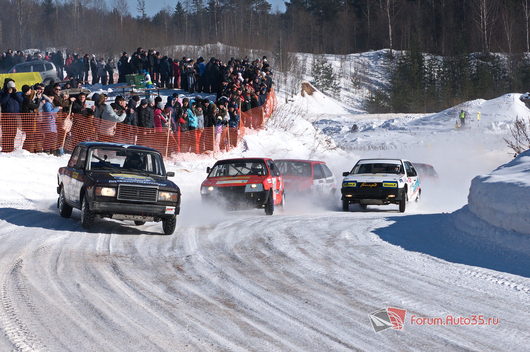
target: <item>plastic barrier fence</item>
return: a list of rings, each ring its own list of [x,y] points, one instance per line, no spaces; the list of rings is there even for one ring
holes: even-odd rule
[[[217,152],[236,147],[244,135],[247,128],[258,129],[263,127],[266,121],[271,115],[276,105],[276,97],[272,90],[264,105],[241,113],[239,127],[231,128],[223,126],[209,127],[201,130],[179,131],[173,131],[168,128],[151,129],[117,123],[86,116],[73,114],[69,116],[65,113],[2,114],[0,115],[1,129],[1,142],[2,152],[10,152],[21,147],[30,152],[53,152],[62,149],[66,151],[72,151],[77,144],[83,141],[96,141],[129,144],[137,144],[151,147],[158,150],[165,157],[178,153],[204,153],[210,151]]]

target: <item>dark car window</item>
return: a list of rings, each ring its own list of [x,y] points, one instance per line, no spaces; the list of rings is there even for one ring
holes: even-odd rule
[[[364,163],[360,164],[357,164],[353,169],[351,173],[354,174],[376,174],[380,173],[393,174],[403,174],[403,169],[399,164],[395,163]]]
[[[319,164],[315,164],[314,167],[314,174],[313,178],[316,179],[321,179],[325,177],[324,172],[321,165]]]
[[[81,147],[79,155],[78,160],[75,166],[76,169],[84,169],[85,165],[87,151],[86,148]]]
[[[267,172],[265,165],[263,161],[247,161],[243,160],[241,161],[223,162],[215,165],[210,172],[209,177],[237,176],[253,175],[258,176],[265,176]]]
[[[162,160],[160,154],[154,152],[141,150],[129,149],[120,149],[104,147],[99,147],[95,148],[91,148],[88,157],[90,170],[95,171],[121,171],[144,172],[162,176],[163,174]]]
[[[332,177],[333,175],[329,168],[324,164],[320,164],[322,167],[324,171],[324,174],[326,178]]]
[[[18,73],[25,72],[31,72],[31,65],[27,64],[21,64],[23,65],[19,65],[15,66],[14,71]]]
[[[47,63],[46,62],[45,67],[46,71],[53,70],[53,66],[51,64]]]
[[[418,176],[417,175],[417,174],[416,170],[415,170],[410,162],[405,162],[405,168],[407,172],[407,176],[412,177]]]
[[[292,176],[311,177],[311,164],[307,162],[299,161],[294,161],[280,160],[278,161],[274,161],[279,170],[281,174],[286,175]]]
[[[280,172],[278,168],[273,161],[269,160],[268,162],[269,168],[271,172],[272,176],[280,176]]]
[[[44,64],[40,63],[36,64],[33,64],[32,67],[32,72],[41,72],[45,71],[44,66]]]
[[[71,168],[75,167],[78,161],[79,156],[81,148],[82,147],[76,147],[70,158],[69,162],[68,163],[68,167]]]

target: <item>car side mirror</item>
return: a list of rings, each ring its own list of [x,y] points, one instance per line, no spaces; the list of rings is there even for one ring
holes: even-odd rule
[[[175,172],[166,172],[166,176],[169,177],[174,177],[175,176]]]
[[[211,167],[207,167],[206,170],[207,173],[209,174],[211,171]]]
[[[351,173],[349,172],[344,172],[341,174],[345,177],[349,175]]]

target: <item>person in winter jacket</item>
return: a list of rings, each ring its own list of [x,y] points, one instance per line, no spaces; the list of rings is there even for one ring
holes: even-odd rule
[[[158,132],[162,132],[164,131],[164,127],[167,127],[168,122],[169,122],[165,115],[163,111],[164,107],[162,102],[159,102],[156,106],[156,107],[154,111],[154,121],[155,131]]]
[[[88,54],[85,54],[83,57],[82,62],[83,70],[83,74],[82,81],[86,83],[84,84],[88,84],[89,81],[88,76],[89,78],[90,64],[90,59]]]
[[[127,52],[123,52],[118,62],[118,75],[119,73],[118,83],[125,83],[126,81],[126,75],[132,73],[131,71],[129,59]]]
[[[21,113],[26,114],[33,114],[30,115],[22,116],[22,128],[26,135],[24,142],[23,149],[27,150],[31,152],[36,152],[35,135],[37,131],[37,126],[36,115],[34,115],[38,110],[40,105],[40,101],[36,97],[36,92],[27,85],[22,86],[23,101],[21,107]]]
[[[106,74],[108,74],[108,84],[114,84],[114,62],[112,59],[108,59],[106,64],[105,66]]]
[[[73,113],[77,114],[81,114],[85,116],[89,115],[88,114],[88,108],[86,100],[86,94],[83,92],[81,92],[73,103],[72,110]]]
[[[138,125],[139,127],[150,128],[154,128],[154,111],[149,105],[147,100],[146,99],[142,99],[139,106],[137,111],[138,117]]]
[[[100,80],[102,85],[106,85],[108,80],[106,66],[105,62],[103,58],[100,58],[97,63],[97,75]],[[100,81],[98,80],[96,83],[97,83]]]
[[[50,102],[44,99],[43,101],[44,103],[42,107],[42,117],[41,132],[44,133],[44,140],[43,144],[44,152],[49,153],[59,153],[57,143],[57,127],[56,114],[63,109],[59,106],[55,106]]]
[[[127,116],[123,123],[134,126],[138,126],[138,116],[137,109],[139,105],[140,100],[140,96],[134,95],[129,100],[127,104],[127,111],[126,109]]]
[[[92,84],[97,84],[95,83],[99,82],[99,78],[97,74],[98,72],[97,61],[95,55],[92,55],[91,59],[90,60],[90,66],[92,74]]]
[[[2,91],[0,94],[0,102],[1,110],[3,114],[1,119],[2,133],[2,152],[12,152],[14,149],[14,141],[16,134],[18,125],[20,125],[19,117],[15,115],[4,115],[7,114],[16,114],[20,113],[20,107],[23,101],[23,98],[21,94],[17,93],[15,81],[8,78],[4,82],[4,86]]]
[[[101,136],[105,136],[107,137],[114,136],[116,128],[116,123],[124,121],[126,117],[126,112],[122,109],[114,109],[111,105],[106,103],[107,96],[104,94],[98,95],[96,92],[96,97],[94,98],[95,102],[95,107],[94,116],[102,120],[99,121],[98,132]]]

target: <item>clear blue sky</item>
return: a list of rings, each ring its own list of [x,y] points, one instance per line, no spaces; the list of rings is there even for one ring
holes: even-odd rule
[[[169,7],[172,9],[174,8],[178,0],[146,0],[146,8],[148,16],[152,16],[165,7]],[[277,9],[281,11],[285,10],[284,0],[268,0],[269,3],[271,3],[273,12]],[[137,0],[127,0],[129,6],[129,10],[132,15],[135,16],[137,15]],[[106,0],[110,8],[114,2],[113,0]],[[181,0],[182,4],[187,0]],[[206,4],[206,0],[204,1]]]

